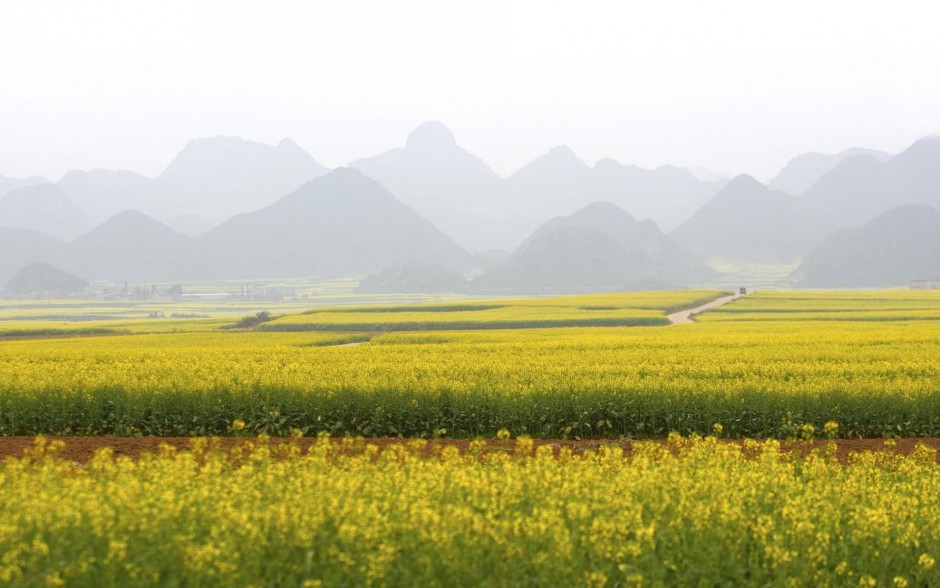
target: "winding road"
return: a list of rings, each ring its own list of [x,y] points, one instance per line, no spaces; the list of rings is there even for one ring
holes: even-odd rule
[[[672,325],[685,324],[694,324],[693,316],[701,312],[722,306],[741,297],[741,294],[734,294],[717,298],[707,303],[697,307],[678,311],[667,316]]]

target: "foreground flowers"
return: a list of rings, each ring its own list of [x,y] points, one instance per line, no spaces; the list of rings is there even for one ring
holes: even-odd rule
[[[780,451],[776,441],[746,442],[743,447],[711,439],[672,438],[666,443],[637,444],[628,456],[612,445],[581,456],[522,440],[506,452],[476,442],[463,454],[451,447],[429,454],[422,441],[380,450],[361,442],[321,440],[305,453],[292,443],[273,445],[261,440],[228,452],[213,448],[213,440],[197,439],[189,452],[168,448],[135,461],[103,451],[84,466],[58,458],[42,438],[27,457],[0,464],[0,582],[30,585],[279,585],[653,585],[940,585],[940,476],[935,453],[923,447],[903,458],[889,451],[859,454],[848,464],[840,464],[826,448],[804,457]]]

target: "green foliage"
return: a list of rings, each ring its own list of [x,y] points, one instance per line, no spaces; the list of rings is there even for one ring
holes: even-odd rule
[[[275,318],[267,311],[260,311],[254,315],[243,317],[239,322],[234,325],[234,328],[242,328],[247,329],[254,328],[263,323],[273,320]]]

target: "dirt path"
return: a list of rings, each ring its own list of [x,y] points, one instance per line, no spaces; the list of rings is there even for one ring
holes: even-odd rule
[[[115,456],[125,456],[136,459],[143,454],[156,451],[161,444],[167,444],[181,450],[189,448],[193,439],[189,437],[122,437],[100,436],[96,437],[47,437],[48,441],[61,440],[66,445],[56,453],[61,457],[83,464],[93,457],[96,450],[107,447],[112,449]],[[557,453],[563,447],[579,454],[610,444],[621,447],[627,456],[631,455],[635,441],[629,439],[611,440],[588,439],[581,440],[535,439],[534,447],[549,445]],[[851,455],[859,452],[885,450],[885,439],[840,439],[835,441],[837,458],[845,464]],[[0,463],[7,458],[18,458],[24,456],[24,450],[34,446],[35,438],[27,436],[0,437]],[[445,447],[455,447],[461,452],[469,451],[471,439],[435,439],[427,442],[423,449],[423,454],[429,457],[439,454]],[[910,453],[916,445],[921,444],[940,451],[940,438],[902,438],[894,441],[893,452],[903,455]],[[827,445],[828,441],[817,440],[813,441],[781,441],[782,450],[804,455],[812,450]],[[250,442],[257,443],[257,438],[214,437],[212,444],[221,449],[230,449]],[[362,442],[378,446],[381,451],[391,446],[411,443],[414,439],[388,438],[367,438]],[[486,451],[504,452],[514,450],[515,440],[487,440]],[[271,437],[270,441],[274,446],[295,441],[304,452],[317,442],[317,438],[306,438],[295,440]],[[742,443],[738,440],[723,440],[722,443]],[[356,448],[347,446],[350,453],[356,453]],[[342,439],[332,439],[336,443],[342,443]]]
[[[673,325],[682,324],[689,324],[694,323],[693,316],[699,313],[724,305],[741,297],[740,293],[731,295],[720,297],[705,304],[691,309],[683,310],[667,315],[667,317]]]

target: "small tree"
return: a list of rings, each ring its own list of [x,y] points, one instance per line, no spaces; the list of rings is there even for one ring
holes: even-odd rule
[[[236,327],[241,328],[253,328],[262,323],[273,320],[273,316],[267,311],[261,311],[253,315],[247,316],[243,318],[237,323]]]

